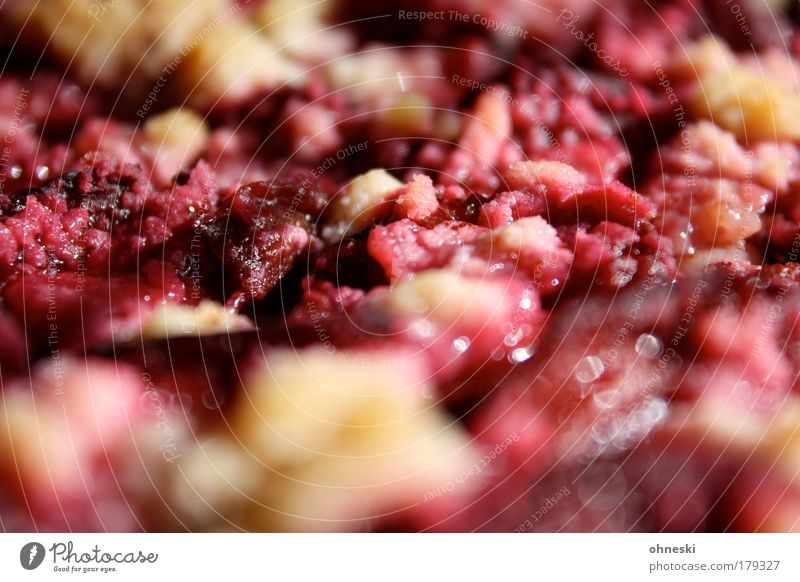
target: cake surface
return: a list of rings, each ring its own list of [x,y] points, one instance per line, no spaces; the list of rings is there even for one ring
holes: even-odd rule
[[[797,531],[800,519],[800,13],[789,1],[739,0],[736,11],[720,0],[590,1],[391,0],[366,4],[353,1],[89,0],[36,3],[13,0],[0,6],[0,187],[0,524],[4,531]]]

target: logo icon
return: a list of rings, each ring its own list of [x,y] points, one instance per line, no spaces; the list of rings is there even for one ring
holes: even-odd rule
[[[33,570],[40,566],[45,557],[45,549],[43,545],[37,542],[30,542],[23,546],[20,552],[20,562],[23,568],[27,570]]]

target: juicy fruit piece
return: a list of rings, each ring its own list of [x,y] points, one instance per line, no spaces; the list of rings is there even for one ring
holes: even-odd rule
[[[475,95],[474,103],[456,121],[455,127],[437,140],[428,140],[413,159],[413,165],[441,173],[440,182],[450,186],[457,185],[485,200],[498,190],[507,190],[501,177],[507,166],[523,161],[555,161],[573,166],[593,183],[600,184],[619,178],[630,165],[630,155],[619,135],[620,124],[633,125],[631,119],[642,121],[655,109],[660,116],[665,108],[666,99],[659,102],[659,94],[599,75],[586,76],[564,68],[532,67],[530,71],[511,75],[507,85],[485,83],[485,89]],[[450,133],[458,135],[455,147],[449,145],[454,141]],[[460,109],[461,105],[455,102],[450,107]],[[482,78],[485,71],[473,73]]]
[[[263,299],[267,294],[291,268],[295,261],[311,243],[311,225],[305,216],[287,207],[281,199],[270,196],[259,184],[244,187],[220,201],[220,211],[202,227],[214,252],[233,281],[232,288],[227,290],[228,297],[257,300]]]
[[[558,162],[520,162],[510,165],[505,174],[506,183],[516,190],[500,193],[480,207],[478,223],[494,228],[492,233],[470,224],[444,220],[429,230],[405,219],[373,228],[368,243],[370,254],[381,264],[390,280],[429,268],[450,267],[472,275],[502,270],[508,274],[520,270],[531,278],[536,289],[544,296],[550,296],[562,290],[566,284],[572,290],[584,289],[595,284],[611,290],[624,287],[637,278],[641,280],[651,275],[663,280],[675,273],[676,267],[669,241],[659,236],[651,224],[656,208],[652,202],[618,182],[593,186],[571,166]]]
[[[698,369],[694,377],[687,379],[683,388],[694,391],[709,399],[720,397],[728,406],[741,406],[753,410],[770,410],[785,399],[789,392],[793,378],[789,363],[783,355],[781,346],[784,341],[780,332],[772,326],[777,317],[774,308],[763,298],[754,298],[742,310],[736,310],[734,306],[724,301],[717,309],[710,309],[697,319],[697,328],[694,332],[699,355],[719,361],[722,366],[716,370]],[[744,336],[738,340],[731,338],[731,329]]]
[[[394,281],[405,275],[433,268],[444,267],[452,261],[455,254],[462,248],[475,242],[486,229],[465,222],[453,221],[445,221],[430,229],[424,228],[409,220],[405,219],[393,222],[385,226],[377,226],[371,230],[368,240],[368,249],[371,256],[380,264],[389,280]]]
[[[586,289],[587,283],[610,292],[629,286],[636,282],[646,285],[655,282],[665,282],[671,280],[677,271],[677,265],[669,241],[649,229],[639,235],[635,230],[613,222],[602,222],[588,229],[580,227],[563,227],[560,233],[568,248],[572,249],[575,257],[570,267],[570,278],[568,282],[574,289]]]
[[[680,404],[673,409],[669,422],[655,438],[681,443],[686,450],[704,451],[712,465],[730,465],[729,476],[724,477],[725,491],[718,503],[729,508],[733,520],[724,526],[734,531],[755,532],[795,532],[800,524],[800,490],[797,486],[795,477],[798,469],[797,426],[798,403],[796,395],[790,396],[780,407],[749,409],[737,402],[720,400],[715,393],[709,398],[701,397],[699,401],[691,404]],[[683,513],[679,504],[672,512],[672,520],[678,520]]]
[[[388,203],[403,184],[386,171],[382,169],[374,169],[352,179],[343,193],[332,201],[326,219],[326,223],[322,230],[322,236],[328,242],[332,243],[367,229],[378,219],[388,213],[389,208]]]
[[[101,350],[113,340],[129,340],[137,335],[142,325],[146,323],[156,302],[197,302],[207,294],[206,283],[199,278],[207,273],[208,263],[199,228],[205,213],[212,211],[215,197],[213,175],[203,163],[194,168],[185,183],[165,191],[153,191],[136,167],[120,164],[109,154],[89,154],[82,159],[78,169],[46,183],[34,190],[20,192],[2,200],[0,255],[4,286],[2,292],[6,308],[19,322],[25,322],[31,353],[46,353],[52,348]],[[204,263],[182,276],[187,260]]]
[[[506,226],[493,230],[491,235],[478,243],[492,265],[507,264],[520,267],[527,276],[539,290],[541,294],[546,295],[560,288],[567,279],[573,255],[559,237],[557,231],[542,218],[536,216],[520,219]]]
[[[666,325],[676,316],[677,306],[671,304],[668,287],[652,286],[620,292],[616,297],[593,296],[562,303],[549,314],[534,357],[511,370],[490,393],[485,404],[467,421],[480,446],[493,447],[507,435],[518,434],[519,440],[503,454],[501,461],[506,468],[490,480],[476,498],[471,514],[455,516],[446,529],[500,531],[515,530],[544,506],[549,497],[566,485],[570,492],[524,527],[525,531],[624,531],[648,526],[637,524],[648,503],[639,504],[640,498],[625,498],[641,481],[634,479],[627,481],[622,456],[632,455],[637,446],[648,447],[649,437],[667,419],[669,393],[680,368],[670,349],[671,331],[657,327],[662,318]],[[663,483],[658,483],[654,498],[664,492]],[[602,479],[592,467],[604,468]],[[598,490],[606,490],[597,496],[583,494]]]
[[[7,277],[23,263],[43,272],[50,265],[57,270],[76,270],[80,267],[89,273],[108,268],[110,256],[114,253],[117,266],[122,266],[139,253],[147,255],[148,249],[164,243],[171,235],[170,229],[162,217],[156,215],[144,216],[144,203],[149,189],[137,169],[130,166],[119,166],[111,156],[98,155],[86,157],[82,168],[49,182],[33,192],[23,191],[3,200],[2,228],[6,234],[3,240],[3,267]],[[114,240],[110,236],[112,231],[119,235]]]
[[[572,68],[541,67],[533,80],[528,74],[515,75],[512,84],[512,94],[517,104],[506,104],[512,111],[515,140],[522,148],[527,159],[556,161],[569,164],[584,174],[590,182],[604,183],[618,178],[630,164],[631,153],[620,139],[619,130],[636,119],[658,114],[659,105],[652,99],[645,113],[642,109],[642,100],[647,91],[644,87],[600,74],[592,74],[589,78]]]
[[[571,421],[562,425],[553,444],[562,455],[592,458],[606,451],[625,450],[642,438],[663,419],[666,409],[664,394],[668,392],[676,366],[666,357],[659,361],[667,349],[660,334],[648,333],[664,308],[664,295],[662,287],[653,293],[645,291],[640,310],[631,318],[631,291],[620,301],[598,299],[575,315],[567,304],[561,307],[542,342],[549,349],[526,373],[530,375],[530,399],[556,419]]]
[[[132,433],[142,420],[139,399],[144,383],[134,370],[124,364],[95,360],[81,360],[63,357],[40,365],[29,380],[20,379],[5,386],[0,417],[0,446],[3,474],[16,476],[8,481],[14,495],[25,500],[33,524],[20,525],[26,530],[32,527],[42,529],[128,529],[135,526],[135,518],[121,493],[112,465],[125,451]]]
[[[201,155],[205,153],[209,144],[209,130],[204,120],[186,108],[175,108],[148,118],[141,127],[100,117],[94,117],[88,120],[77,133],[72,145],[78,152],[85,153],[100,151],[112,154],[127,165],[138,166],[143,176],[156,188],[170,188],[182,179],[183,174],[188,173]]]
[[[511,142],[512,119],[505,88],[495,88],[496,90],[479,95],[471,111],[461,122],[461,129],[458,141],[458,147],[449,152],[441,169],[441,181],[449,185],[456,185],[473,191],[482,198],[488,198],[500,183],[497,176],[501,168],[519,159],[522,153]],[[422,165],[428,166],[427,160],[422,159]]]
[[[93,114],[97,108],[97,101],[76,85],[52,73],[40,72],[27,78],[21,78],[5,71],[0,81],[0,137],[3,143],[3,154],[0,160],[0,196],[10,194],[22,189],[38,186],[49,179],[64,172],[74,160],[74,156],[66,144],[44,138],[44,134],[59,133],[70,128],[77,122]]]
[[[431,228],[425,228],[408,220],[399,220],[384,226],[377,226],[371,231],[368,241],[368,250],[383,268],[388,278],[394,282],[403,276],[431,269],[447,267],[475,276],[501,270],[510,274],[520,270],[531,278],[540,293],[549,294],[561,288],[568,277],[572,254],[560,239],[556,230],[539,216],[525,217],[490,231],[482,227],[455,221],[444,221]]]
[[[198,225],[201,215],[210,209],[214,198],[213,176],[209,177],[207,167],[201,164],[195,168],[184,185],[165,191],[153,192],[137,167],[118,163],[113,155],[94,153],[83,157],[78,169],[46,183],[36,190],[19,192],[0,201],[4,216],[0,220],[7,235],[2,242],[3,268],[12,270],[22,263],[43,271],[51,260],[57,271],[81,269],[89,273],[126,270],[133,261],[144,260],[178,235]]]
[[[565,163],[552,161],[524,161],[511,164],[503,176],[510,190],[522,190],[539,184],[546,189],[553,189],[577,191],[581,190],[586,184],[586,177],[573,167]]]
[[[469,173],[469,166],[476,164],[490,168],[501,164],[500,158],[503,146],[510,137],[511,129],[511,116],[506,105],[506,97],[502,91],[493,91],[479,96],[475,104],[473,114],[465,121],[458,149],[454,152],[448,164],[443,171],[446,176],[455,180],[459,183],[463,181]]]
[[[395,215],[401,218],[408,218],[420,224],[425,224],[434,219],[440,210],[432,180],[423,174],[416,174],[410,183],[405,186],[396,200]]]
[[[658,163],[663,175],[648,182],[644,189],[662,210],[656,223],[661,233],[670,238],[676,251],[685,258],[697,257],[684,263],[689,267],[696,265],[703,267],[713,261],[727,256],[733,258],[742,256],[747,247],[747,240],[762,231],[762,217],[775,195],[768,189],[775,183],[774,164],[780,160],[772,156],[773,163],[767,161],[768,152],[761,150],[758,158],[752,150],[746,150],[737,144],[733,135],[705,122],[686,126],[681,135],[661,148]],[[703,253],[711,249],[714,254]]]
[[[481,223],[495,227],[503,225],[521,217],[543,215],[552,223],[574,224],[578,222],[594,223],[611,220],[630,227],[638,227],[640,223],[652,219],[655,215],[655,207],[650,201],[619,182],[614,181],[604,184],[589,184],[573,167],[557,162],[519,162],[510,166],[504,176],[513,191],[502,193],[481,208]]]
[[[77,351],[105,349],[115,341],[129,341],[138,339],[141,327],[151,319],[154,305],[159,302],[181,302],[187,299],[185,284],[175,275],[164,274],[161,262],[153,261],[145,263],[142,273],[137,280],[124,275],[101,276],[69,272],[55,273],[48,271],[41,273],[26,269],[7,282],[2,294],[5,307],[16,320],[27,329],[26,339],[33,354],[41,354],[62,349]]]
[[[542,504],[525,492],[530,482],[571,482],[570,490],[578,495],[533,528],[538,531],[557,529],[659,529],[677,531],[731,528],[777,530],[795,527],[797,488],[790,482],[798,467],[795,443],[796,397],[788,392],[793,382],[785,337],[797,318],[797,284],[787,274],[761,274],[729,266],[671,286],[645,285],[609,299],[590,298],[579,311],[565,302],[552,315],[537,358],[514,372],[475,419],[473,431],[490,439],[527,428],[530,438],[521,440],[513,458],[525,464],[525,477],[486,485],[501,499],[520,497],[514,509],[492,504],[477,513],[489,521],[488,528],[504,531],[518,526],[520,512],[535,511]],[[590,475],[602,466],[608,477],[593,485]],[[768,492],[779,500],[777,504],[762,502]],[[529,419],[542,429],[533,432]],[[566,476],[573,468],[580,475]],[[462,523],[456,529],[475,527]],[[588,488],[593,495],[579,494]]]
[[[491,390],[497,376],[501,376],[514,366],[531,358],[535,354],[546,314],[541,307],[537,289],[524,278],[501,272],[487,274],[484,261],[478,260],[480,267],[471,274],[458,272],[455,268],[429,269],[403,276],[388,287],[378,286],[367,292],[324,284],[307,289],[302,300],[287,321],[292,345],[303,345],[321,342],[327,349],[368,346],[384,349],[408,349],[429,368],[431,381],[427,389],[450,402],[466,401],[483,395]]]
[[[529,359],[535,350],[543,317],[536,288],[506,275],[465,276],[452,269],[430,269],[399,281],[390,289],[378,289],[369,294],[362,308],[354,316],[366,331],[375,319],[382,325],[376,332],[421,346],[434,374],[439,381],[468,377],[468,373],[487,368],[491,370],[498,364],[502,367]]]

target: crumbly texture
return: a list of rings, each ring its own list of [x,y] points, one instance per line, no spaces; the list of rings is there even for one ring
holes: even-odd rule
[[[0,6],[0,41],[10,64],[0,77],[0,524],[13,531],[794,531],[800,529],[800,446],[795,429],[800,419],[800,130],[798,10],[787,2],[739,2],[739,20],[722,0],[664,0],[655,6],[618,0],[550,0],[535,8],[517,1],[264,2],[182,1],[163,6],[137,0],[30,3],[15,0]],[[18,38],[28,55],[44,53],[38,66],[5,39]]]

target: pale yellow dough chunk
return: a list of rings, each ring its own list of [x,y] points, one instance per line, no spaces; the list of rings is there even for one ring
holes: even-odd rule
[[[217,510],[227,522],[246,529],[266,531],[336,531],[361,529],[371,518],[420,503],[425,493],[446,482],[475,460],[466,434],[419,393],[424,376],[407,354],[366,353],[355,352],[331,354],[321,347],[297,351],[269,352],[263,364],[245,379],[245,390],[228,415],[228,429],[218,439],[180,457],[170,491],[188,510],[198,508],[196,497],[202,494],[214,509],[209,509],[207,519]]]
[[[102,2],[95,0],[50,0],[46,2],[17,2],[12,4],[9,16],[15,26],[21,28],[25,36],[48,39],[55,56],[74,67],[75,72],[84,82],[119,87],[120,77],[136,70],[151,78],[156,78],[175,56],[205,27],[231,7],[226,0],[171,0],[167,2],[154,2],[146,0],[118,0]]]
[[[333,201],[328,216],[328,221],[322,232],[323,238],[331,242],[335,242],[369,228],[377,218],[385,214],[388,208],[386,204],[391,198],[404,184],[382,169],[374,169],[366,173],[355,177],[347,186],[344,193]]]
[[[220,304],[209,300],[203,300],[196,307],[192,306],[169,304],[164,304],[156,308],[152,316],[142,329],[142,336],[147,339],[191,335],[206,335],[239,331],[253,329],[253,325],[248,318],[233,313]]]

